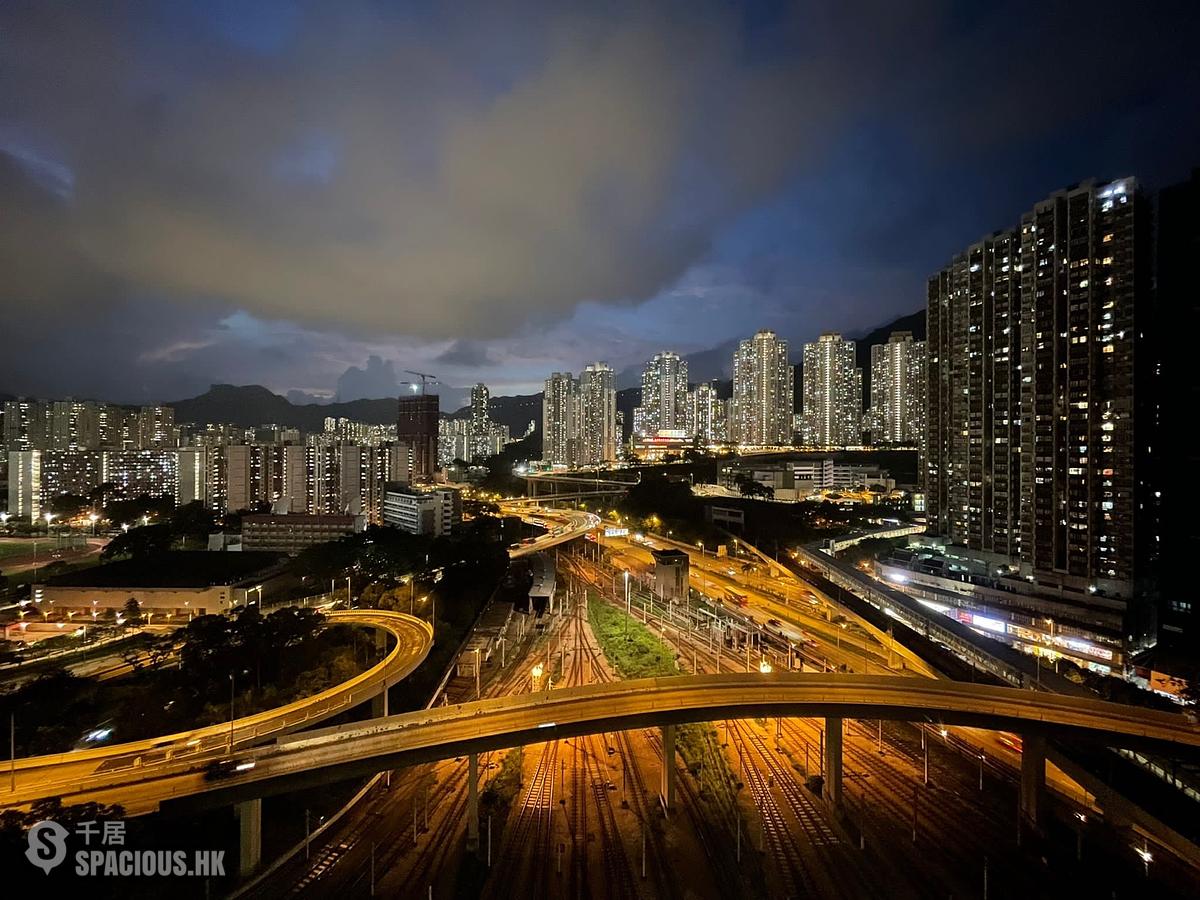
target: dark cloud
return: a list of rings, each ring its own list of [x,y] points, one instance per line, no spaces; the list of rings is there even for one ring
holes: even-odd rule
[[[498,362],[491,354],[486,343],[479,341],[459,339],[455,341],[445,350],[435,357],[435,361],[452,365],[479,368],[495,366]]]
[[[372,354],[462,385],[481,378],[526,389],[551,369],[575,368],[596,355],[627,366],[665,342],[690,351],[770,326],[799,341],[826,327],[852,332],[921,306],[924,275],[966,243],[1001,225],[1050,190],[1083,177],[1137,174],[1153,184],[1184,174],[1200,143],[1195,4],[1056,3],[762,4],[620,2],[593,12],[573,4],[528,3],[408,4],[400,14],[372,2],[238,6],[110,1],[65,5],[9,0],[0,7],[0,309],[9,341],[0,357],[0,390],[162,400],[202,390],[212,381],[250,381],[322,395]]]
[[[541,12],[538,46],[503,79],[471,77],[453,51],[476,42],[479,28],[498,24],[490,13],[425,24],[378,15],[372,5],[343,4],[311,10],[285,47],[266,55],[197,40],[173,62],[143,49],[145,8],[125,7],[123,16],[78,6],[69,17],[28,7],[9,14],[19,49],[3,70],[7,107],[24,142],[42,153],[56,149],[75,180],[74,193],[37,255],[57,261],[69,246],[90,268],[68,285],[31,273],[8,297],[75,297],[97,273],[141,292],[217,298],[260,315],[383,329],[431,338],[492,335],[536,318],[565,316],[582,300],[643,300],[676,277],[706,248],[713,229],[762,197],[791,172],[800,152],[827,133],[837,84],[806,57],[750,65],[740,56],[736,16],[716,5],[655,11],[630,3],[620,15],[590,15],[547,4]]]
[[[399,384],[392,360],[383,361],[379,356],[370,355],[364,368],[353,366],[347,369],[337,381],[337,400],[348,401],[359,399],[372,399],[393,396],[399,392]]]

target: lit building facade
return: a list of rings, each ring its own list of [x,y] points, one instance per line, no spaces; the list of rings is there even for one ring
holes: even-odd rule
[[[569,372],[555,372],[545,381],[543,399],[543,460],[549,464],[569,467],[576,464],[578,455],[579,388],[578,383]]]
[[[440,536],[453,533],[461,522],[462,505],[460,492],[450,489],[438,489],[427,491],[416,490],[398,485],[388,485],[385,492],[383,506],[383,521],[387,524],[413,534]]]
[[[686,409],[685,432],[706,446],[727,440],[725,418],[725,402],[718,398],[714,385],[706,382],[698,385],[686,395]]]
[[[656,354],[646,365],[643,371],[639,413],[635,411],[636,432],[645,435],[657,434],[661,431],[686,432],[688,413],[688,362],[673,352],[667,351]]]
[[[802,444],[818,447],[842,447],[860,445],[862,440],[862,372],[856,365],[855,344],[836,333],[824,333],[816,342],[805,344],[803,356],[803,423]]]
[[[616,462],[619,437],[617,428],[615,376],[614,370],[602,361],[585,366],[579,377],[579,454],[578,465],[585,467],[608,465]]]
[[[1052,194],[1023,216],[1017,229],[995,234],[969,248],[929,281],[927,438],[923,458],[930,529],[952,545],[989,555],[1074,607],[1081,622],[1095,605],[1122,605],[1126,647],[1145,646],[1154,632],[1158,523],[1157,498],[1152,488],[1155,357],[1150,344],[1150,223],[1146,201],[1131,178],[1104,184],[1086,183]]]
[[[871,400],[868,418],[872,444],[916,446],[923,439],[926,401],[925,356],[925,342],[914,340],[910,332],[892,333],[887,343],[874,345],[871,349]]]
[[[763,330],[750,339],[741,341],[733,361],[733,394],[730,418],[730,440],[744,446],[780,446],[793,444],[792,428],[794,405],[793,371],[788,356],[788,344],[771,331]]]

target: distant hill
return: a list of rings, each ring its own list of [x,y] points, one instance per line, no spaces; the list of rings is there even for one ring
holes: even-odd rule
[[[489,417],[494,421],[508,426],[512,437],[519,438],[523,435],[530,421],[535,422],[536,433],[540,436],[541,426],[543,393],[525,395],[495,396],[490,398],[489,409]],[[463,406],[449,414],[449,418],[467,418],[470,414],[470,406]]]
[[[683,355],[688,364],[689,383],[697,383],[727,378],[731,374],[732,362],[739,340],[731,339],[711,348]],[[641,387],[642,366],[631,366],[618,373],[616,377],[616,385],[619,390]]]
[[[175,410],[176,421],[203,424],[229,423],[245,427],[273,424],[299,428],[305,431],[321,431],[326,416],[341,417],[372,424],[393,424],[397,417],[397,398],[391,398],[320,404],[313,403],[297,405],[259,385],[240,386],[221,384],[211,386],[207,392],[196,397],[167,404]]]

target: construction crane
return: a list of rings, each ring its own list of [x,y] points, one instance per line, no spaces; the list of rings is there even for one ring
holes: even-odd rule
[[[412,374],[419,377],[421,380],[420,382],[421,394],[425,396],[427,383],[438,383],[436,376],[432,374],[419,372],[411,370],[405,370],[406,374]],[[416,382],[403,382],[401,383],[411,384],[416,388]]]

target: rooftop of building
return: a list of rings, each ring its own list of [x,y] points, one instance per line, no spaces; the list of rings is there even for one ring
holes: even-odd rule
[[[433,486],[428,489],[417,488],[401,482],[388,482],[385,487],[386,493],[407,496],[415,496],[420,497],[447,492],[457,492],[456,488],[448,487],[444,485],[437,486]]]
[[[291,525],[295,526],[312,525],[319,525],[353,527],[356,521],[356,516],[344,514],[322,514],[288,513],[286,514],[257,514],[244,516],[242,520],[243,528],[248,524],[253,525]]]
[[[669,549],[651,549],[651,555],[656,561],[663,562],[678,562],[687,560],[688,554],[681,550],[667,548]]]
[[[230,585],[256,580],[266,575],[285,557],[273,552],[248,552],[169,551],[138,559],[128,559],[64,574],[47,580],[46,584],[54,586],[105,588],[205,588],[217,585]]]

